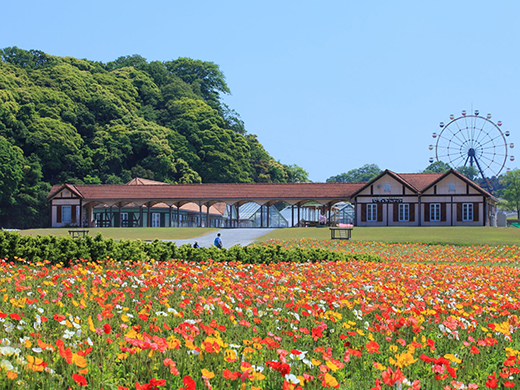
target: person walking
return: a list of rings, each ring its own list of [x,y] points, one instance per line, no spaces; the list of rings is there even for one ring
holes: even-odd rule
[[[197,241],[195,241],[194,245],[193,243],[193,248],[199,248],[200,247]]]
[[[214,245],[219,249],[222,249],[223,245],[222,244],[221,235],[222,234],[218,233],[214,241]]]

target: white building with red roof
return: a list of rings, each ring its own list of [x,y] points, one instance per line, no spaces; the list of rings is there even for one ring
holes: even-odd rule
[[[445,173],[430,173],[400,174],[387,170],[368,183],[252,183],[200,184],[170,184],[137,178],[124,185],[76,185],[66,184],[53,186],[47,198],[50,203],[51,214],[50,227],[77,226],[152,227],[203,226],[240,226],[240,206],[253,202],[260,206],[258,219],[263,227],[271,227],[269,211],[272,205],[282,202],[290,206],[289,226],[297,226],[306,217],[303,208],[309,204],[328,218],[329,224],[334,222],[332,216],[335,205],[341,202],[353,203],[355,213],[354,224],[360,226],[495,226],[496,199],[489,193],[453,169]]]
[[[360,226],[495,226],[496,206],[498,200],[488,192],[455,170],[450,170],[444,173],[429,173],[399,174],[386,170],[354,193],[352,197],[356,212],[355,225]]]

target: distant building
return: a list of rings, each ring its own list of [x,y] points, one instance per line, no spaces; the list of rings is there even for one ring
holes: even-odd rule
[[[356,213],[355,226],[496,226],[496,207],[497,199],[478,185],[455,170],[451,170],[445,173],[432,173],[398,174],[387,170],[352,194]]]
[[[368,183],[282,183],[170,184],[137,178],[124,185],[78,185],[66,184],[53,186],[47,198],[50,203],[51,214],[50,227],[76,226],[107,227],[282,227],[351,224],[358,226],[496,226],[496,198],[458,172],[401,174],[387,170]],[[274,205],[281,202],[289,205],[280,211]]]

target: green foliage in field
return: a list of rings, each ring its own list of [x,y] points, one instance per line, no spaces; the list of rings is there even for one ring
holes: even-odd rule
[[[77,238],[49,236],[22,236],[17,233],[0,231],[0,258],[6,258],[12,260],[19,258],[31,262],[39,262],[47,260],[54,264],[60,263],[68,264],[70,260],[86,259],[95,261],[110,258],[122,261],[147,261],[153,259],[157,261],[167,261],[173,259],[198,262],[206,260],[239,262],[253,264],[261,264],[275,262],[297,262],[336,261],[353,259],[378,262],[382,259],[378,255],[366,254],[353,254],[342,252],[335,252],[319,248],[302,248],[286,249],[279,246],[256,246],[245,247],[235,246],[228,249],[206,248],[194,248],[189,245],[178,246],[174,243],[156,240],[150,243],[137,240],[126,240],[116,241],[112,239],[103,239],[101,235],[93,237]]]
[[[48,208],[44,202],[51,185],[64,183],[81,184],[121,184],[138,177],[173,183],[225,182],[282,182],[307,180],[307,173],[296,166],[277,163],[264,149],[254,135],[248,135],[239,115],[222,102],[222,95],[231,93],[219,66],[211,62],[181,58],[167,62],[149,61],[137,55],[121,57],[107,64],[68,57],[56,57],[37,50],[26,51],[15,47],[0,49],[0,169],[10,174],[0,175],[0,227],[28,227],[45,226],[48,222]],[[14,162],[7,172],[4,167],[9,158]]]

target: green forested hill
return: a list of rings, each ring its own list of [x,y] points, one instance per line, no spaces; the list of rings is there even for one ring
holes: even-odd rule
[[[123,57],[107,64],[68,57],[57,57],[35,50],[28,51],[13,47],[0,50],[0,227],[25,227],[47,225],[48,213],[45,198],[51,185],[62,183],[125,183],[135,176],[172,183],[225,182],[281,182],[306,180],[306,172],[297,166],[280,164],[267,153],[254,135],[248,134],[238,114],[222,102],[221,95],[231,93],[217,64],[186,58],[163,62],[150,62],[138,55]]]

